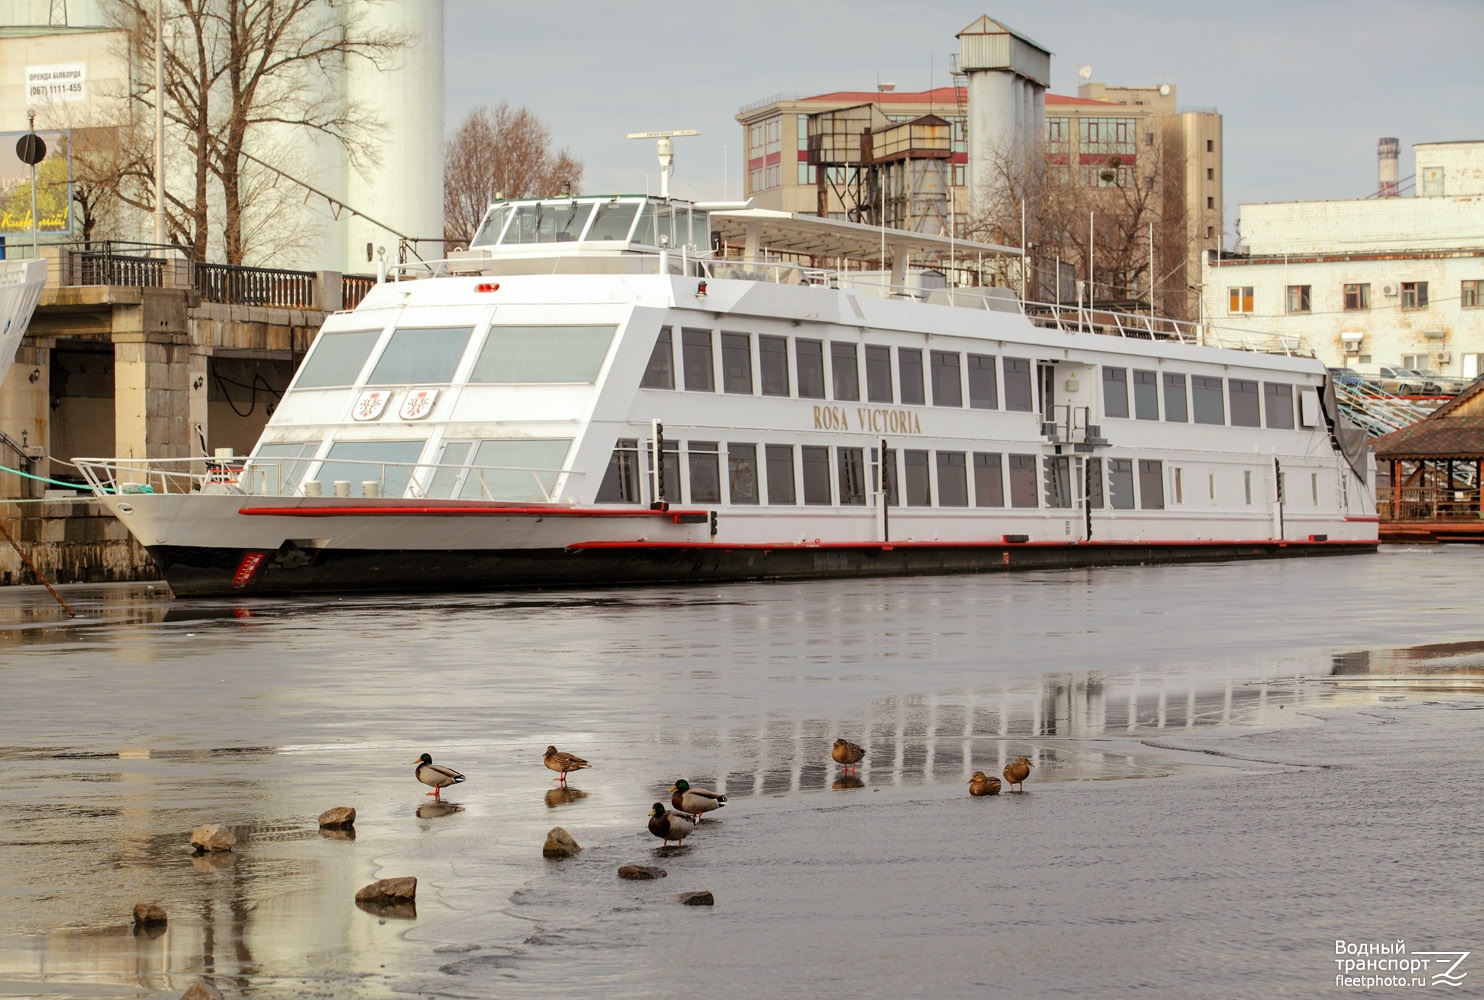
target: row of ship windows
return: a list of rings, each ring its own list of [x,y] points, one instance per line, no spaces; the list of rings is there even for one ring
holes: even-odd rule
[[[659,495],[669,503],[684,504],[865,506],[868,495],[881,489],[877,448],[768,444],[689,441],[684,449],[685,469],[678,441],[662,444]],[[1074,490],[1071,456],[886,449],[886,501],[889,506],[958,507],[1071,508],[1082,490]],[[1166,484],[1162,460],[1087,458],[1085,490],[1093,509],[1165,509]],[[650,451],[641,451],[637,439],[619,439],[595,499],[603,503],[642,503],[641,477],[652,473]],[[1183,469],[1175,467],[1169,483],[1174,504],[1186,502]],[[1253,470],[1243,470],[1245,504],[1256,502]],[[1319,503],[1319,473],[1310,473],[1312,504]],[[1207,473],[1208,500],[1216,500],[1216,473]]]
[[[759,334],[756,338],[756,379],[762,395],[836,400],[925,405],[979,408],[1033,413],[1035,405],[1031,359],[898,347],[894,352],[887,346]],[[1102,367],[1104,417],[1180,421],[1224,425],[1243,426],[1294,429],[1296,397],[1293,385],[1164,372],[1133,370],[1131,410],[1129,368]],[[711,392],[717,391],[716,338],[710,329],[681,327],[678,342],[671,327],[662,327],[641,382],[643,388]],[[754,394],[753,335],[741,332],[720,331],[720,387],[724,393]]]

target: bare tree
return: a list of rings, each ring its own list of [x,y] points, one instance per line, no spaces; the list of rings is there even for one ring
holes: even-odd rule
[[[467,115],[446,145],[444,182],[445,238],[448,245],[468,244],[491,202],[500,196],[511,197],[543,196],[578,190],[584,167],[564,149],[554,153],[550,148],[550,132],[544,123],[525,108],[513,109],[504,101],[493,109],[482,105]]]
[[[188,186],[172,185],[165,200],[171,238],[190,245],[197,259],[204,259],[213,229],[213,193],[221,199],[219,227],[226,261],[240,264],[253,250],[253,190],[250,146],[260,148],[257,137],[278,128],[326,139],[346,149],[353,166],[375,162],[374,140],[383,126],[373,109],[342,97],[333,84],[351,60],[362,59],[384,69],[409,40],[397,31],[366,29],[361,15],[368,0],[331,5],[321,0],[158,0],[165,3],[164,112],[168,122],[184,139],[184,149],[172,150],[187,168]],[[153,79],[155,0],[115,0],[113,14],[145,68],[141,79]],[[120,179],[130,180],[120,195],[135,206],[153,210],[152,165],[137,148],[118,162]],[[152,110],[157,96],[149,89],[140,98]]]

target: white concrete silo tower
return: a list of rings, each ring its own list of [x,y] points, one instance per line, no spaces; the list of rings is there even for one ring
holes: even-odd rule
[[[981,17],[957,34],[960,43],[959,70],[967,76],[970,210],[975,217],[984,215],[998,194],[993,165],[1002,162],[1020,163],[1036,145],[1044,126],[1044,95],[1050,80],[1050,53],[1041,46],[986,16]]]
[[[441,238],[443,228],[444,80],[444,0],[420,0],[397,3],[336,5],[353,12],[365,29],[398,31],[409,37],[409,44],[382,70],[359,58],[348,62],[343,81],[346,99],[375,109],[386,125],[378,145],[380,162],[374,166],[352,167],[342,150],[339,154],[345,204],[405,236],[424,239]],[[397,261],[398,237],[365,218],[353,215],[336,227],[339,246],[335,264],[345,273],[366,273],[376,266],[366,260],[366,243],[385,248],[389,262]],[[421,243],[413,249],[426,260],[442,258],[442,243]]]

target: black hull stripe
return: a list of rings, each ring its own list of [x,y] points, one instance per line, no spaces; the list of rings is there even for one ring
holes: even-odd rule
[[[450,592],[552,587],[591,587],[821,579],[842,577],[899,577],[1021,570],[1174,563],[1375,552],[1377,542],[1256,542],[1187,544],[1160,543],[861,546],[778,548],[696,545],[599,547],[579,549],[425,551],[305,550],[266,553],[240,586],[233,582],[249,550],[159,546],[150,550],[177,596],[277,595],[368,592]]]

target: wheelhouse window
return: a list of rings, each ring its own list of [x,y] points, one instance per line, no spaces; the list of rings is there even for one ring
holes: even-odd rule
[[[1136,419],[1145,420],[1159,420],[1159,412],[1157,373],[1152,371],[1134,370],[1134,414]]]
[[[571,443],[570,439],[497,439],[480,442],[460,493],[460,498],[524,502],[542,502],[550,500]]]
[[[1186,375],[1166,372],[1164,376],[1164,419],[1168,422],[1188,422]]]
[[[688,391],[700,391],[711,392],[715,389],[711,331],[691,328],[682,328],[681,348],[682,358],[683,388]]]
[[[509,223],[500,241],[501,245],[564,242],[576,241],[580,237],[593,205],[567,201],[552,203],[526,203],[513,206]]]
[[[450,382],[473,332],[473,327],[452,328],[407,328],[394,330],[365,384],[378,386],[395,385],[418,385]],[[606,332],[611,335],[611,327]]]
[[[1428,307],[1428,283],[1424,281],[1401,282],[1401,309],[1419,309]]]
[[[623,202],[612,201],[599,204],[588,232],[585,238],[590,241],[627,241],[640,206],[638,202]]]
[[[1228,387],[1230,402],[1230,418],[1232,426],[1256,427],[1261,426],[1259,403],[1259,389],[1256,381],[1233,378],[1229,380]]]
[[[822,446],[801,446],[801,463],[804,487],[804,504],[809,505],[830,505],[832,501],[829,448]]]
[[[1158,510],[1165,508],[1162,468],[1162,462],[1158,460],[1142,460],[1138,461],[1139,477],[1139,491],[1140,505],[1142,509]]]
[[[1370,283],[1346,283],[1343,287],[1343,309],[1347,311],[1365,310],[1370,308]]]
[[[637,439],[619,439],[611,455],[609,464],[596,496],[596,500],[601,503],[639,503],[641,498],[638,444]]]
[[[1127,381],[1127,369],[1104,366],[1102,370],[1104,415],[1110,418],[1125,418],[1129,416]]]
[[[1288,285],[1286,289],[1286,312],[1291,314],[1311,312],[1311,285]]]
[[[321,483],[333,485],[336,481],[349,482],[352,495],[368,496],[401,497],[408,486],[413,468],[425,444],[424,440],[402,440],[398,441],[342,441],[333,443],[315,475]]]
[[[1011,506],[1015,508],[1038,508],[1037,457],[1032,455],[1010,455],[1008,462]]]
[[[893,403],[890,347],[875,345],[865,345],[864,354],[866,370],[866,390],[868,402]]]
[[[763,395],[787,397],[791,395],[791,381],[789,376],[788,361],[787,337],[760,335],[758,341],[759,363]]]
[[[478,383],[556,383],[595,384],[616,330],[615,326],[502,326],[492,326],[470,376],[470,381]]]
[[[840,505],[864,505],[866,501],[866,484],[867,480],[864,459],[864,452],[862,448],[840,447],[837,451]]]
[[[857,362],[856,344],[831,341],[830,346],[830,355],[833,396],[834,400],[849,401],[858,401],[860,397],[859,372]]]
[[[1229,302],[1228,310],[1229,314],[1251,314],[1254,310],[1254,291],[1253,286],[1233,286],[1228,288]]]
[[[707,442],[693,441],[688,443],[687,452],[689,467],[690,503],[721,503],[721,491],[717,443],[713,441]]]
[[[641,388],[675,389],[672,329],[667,326],[661,328],[641,382]]]
[[[973,453],[975,502],[976,507],[1001,507],[1005,506],[1002,457],[999,453]]]
[[[798,338],[795,342],[795,352],[798,371],[798,390],[800,398],[825,398],[825,382],[822,341]]]
[[[930,351],[932,370],[931,377],[933,400],[935,406],[962,407],[962,386],[960,370],[961,360],[957,352]]]
[[[765,446],[766,472],[768,503],[774,505],[792,505],[796,503],[796,491],[794,469],[794,451],[792,446],[770,444]]]
[[[325,332],[319,334],[303,363],[294,382],[294,389],[353,386],[381,334],[380,330]]]
[[[907,506],[931,506],[932,502],[929,469],[929,452],[922,450],[904,450],[903,455],[904,460],[905,498]]]
[[[756,457],[757,453],[756,444],[729,443],[727,447],[728,482],[728,501],[733,504],[754,505],[759,503],[759,481]]]
[[[1293,429],[1295,425],[1293,386],[1287,384],[1263,383],[1266,427],[1280,429]]]
[[[751,395],[753,391],[751,350],[751,343],[749,334],[722,331],[721,336],[723,387],[725,392]]]
[[[1194,417],[1195,423],[1222,425],[1226,423],[1223,398],[1223,382],[1221,378],[1201,376],[1191,376]]]
[[[898,366],[901,403],[921,405],[925,402],[923,361],[921,349],[898,348]]]
[[[969,354],[967,359],[969,392],[969,404],[971,408],[998,409],[998,383],[995,357],[973,354]]]
[[[1004,371],[1005,409],[1014,412],[1033,412],[1033,393],[1031,369],[1031,363],[1028,359],[1004,358]]]
[[[968,507],[968,486],[965,456],[964,452],[936,452],[939,505],[946,507]]]

